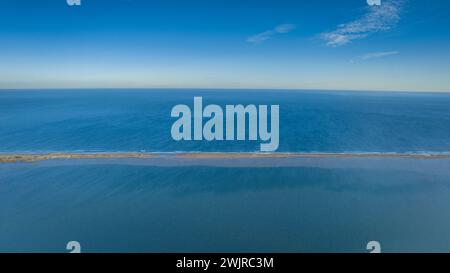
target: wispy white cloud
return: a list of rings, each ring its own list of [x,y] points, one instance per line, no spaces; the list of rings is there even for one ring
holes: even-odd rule
[[[261,43],[269,39],[273,36],[279,34],[283,34],[288,33],[295,29],[296,27],[295,25],[291,24],[281,24],[283,25],[279,25],[272,29],[267,31],[262,32],[247,38],[247,42],[254,43],[256,44]]]
[[[401,52],[397,51],[387,51],[383,52],[373,52],[367,53],[356,58],[356,60],[350,60],[351,63],[355,63],[357,60],[361,61],[365,61],[373,59],[382,58],[399,54]]]
[[[396,26],[400,19],[400,14],[405,0],[384,0],[381,5],[367,6],[365,14],[356,20],[340,25],[333,31],[320,34],[320,38],[324,40],[328,46],[336,47],[339,46],[344,45],[354,40],[365,38],[374,33],[385,31],[389,30]]]
[[[376,58],[381,58],[385,57],[399,54],[399,52],[397,51],[387,51],[385,52],[374,52],[365,54],[360,57],[360,59],[364,60],[368,60]]]

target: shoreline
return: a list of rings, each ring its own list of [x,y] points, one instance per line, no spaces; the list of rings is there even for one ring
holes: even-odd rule
[[[153,158],[165,158],[202,159],[246,159],[269,158],[401,158],[424,159],[441,159],[450,158],[450,154],[426,153],[375,153],[281,153],[260,153],[256,152],[244,153],[222,152],[216,153],[209,152],[157,153],[110,153],[52,153],[40,154],[0,153],[0,163],[34,162],[41,161],[59,159],[127,159],[134,158],[138,159]]]
[[[114,158],[118,159],[123,158],[149,158],[154,157],[150,154],[138,153],[49,153],[47,154],[0,154],[0,163],[9,163],[26,162],[30,163],[32,162],[49,160],[58,159],[103,159]]]

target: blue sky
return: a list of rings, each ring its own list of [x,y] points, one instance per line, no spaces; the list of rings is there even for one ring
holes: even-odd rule
[[[450,2],[446,0],[381,0],[381,6],[369,6],[365,0],[319,0],[313,1],[289,0],[163,0],[81,0],[81,6],[68,6],[65,0],[0,0],[0,88],[88,88],[92,87],[121,88],[125,87],[210,88],[281,88],[306,89],[433,91],[450,91]]]

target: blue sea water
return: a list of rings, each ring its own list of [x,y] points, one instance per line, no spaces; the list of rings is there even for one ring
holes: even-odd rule
[[[257,90],[252,91],[212,90],[31,90],[29,91],[0,91],[0,152],[38,152],[65,151],[106,152],[129,151],[163,152],[186,151],[231,152],[245,151],[250,152],[259,151],[259,141],[202,141],[176,142],[171,138],[170,129],[175,119],[170,117],[171,108],[177,104],[186,104],[193,108],[193,96],[203,96],[203,105],[212,104],[224,105],[229,104],[253,104],[280,105],[280,152],[450,152],[450,94],[422,93],[349,92]]]
[[[378,240],[384,252],[450,252],[450,159],[376,158],[314,158],[186,159],[165,157],[142,159],[108,159],[54,160],[29,163],[0,164],[0,252],[66,252],[66,243],[73,240],[80,241],[83,252],[365,252],[367,241]],[[280,152],[372,152],[381,153],[428,152],[447,153],[450,146],[450,95],[422,93],[318,92],[296,91],[146,90],[45,90],[41,91],[0,91],[0,152],[87,151],[91,152],[144,151],[150,152],[201,151],[259,151],[259,142],[174,142],[170,136],[170,111],[173,105],[181,103],[192,105],[194,96],[203,96],[204,104],[280,104]]]

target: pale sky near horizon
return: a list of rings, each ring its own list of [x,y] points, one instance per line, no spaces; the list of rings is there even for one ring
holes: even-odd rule
[[[309,1],[291,0],[229,0],[225,1],[185,0],[146,1],[142,0],[81,0],[82,6],[68,6],[65,0],[26,1],[22,0],[0,0],[0,89],[35,88],[258,88],[420,91],[450,91],[450,2],[446,0],[382,0],[381,6],[369,6],[365,0],[334,1],[330,0]]]

